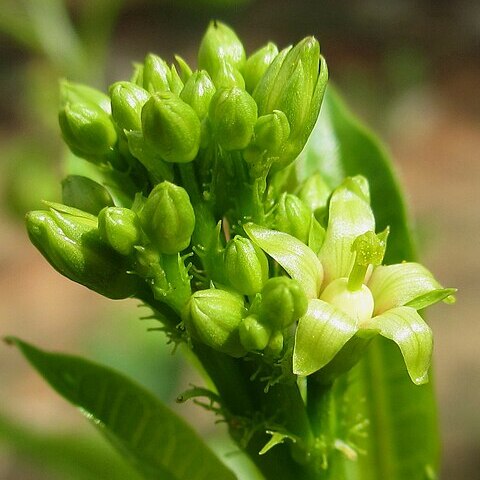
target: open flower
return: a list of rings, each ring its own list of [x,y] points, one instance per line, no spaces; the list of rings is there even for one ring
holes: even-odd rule
[[[303,243],[289,234],[268,229],[251,223],[243,227],[252,240],[280,264],[289,275],[300,283],[309,299],[307,313],[298,320],[293,357],[293,369],[295,374],[307,376],[328,365],[352,338],[369,339],[378,334],[394,341],[400,348],[410,377],[416,385],[427,382],[433,343],[431,330],[417,311],[439,301],[452,301],[455,289],[445,289],[435,280],[430,272],[418,263],[408,262],[386,266],[381,265],[385,250],[388,231],[375,235],[375,220],[370,204],[368,184],[365,178],[359,176],[348,179],[334,191],[330,200],[328,224],[324,241],[318,255]]]

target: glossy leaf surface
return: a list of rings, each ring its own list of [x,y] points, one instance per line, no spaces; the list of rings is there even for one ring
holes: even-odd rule
[[[214,478],[229,480],[235,480],[235,476],[213,453],[191,428],[150,393],[124,376],[110,369],[77,357],[54,353],[45,352],[15,338],[9,338],[9,342],[17,346],[32,365],[60,395],[78,407],[100,430],[120,452],[124,458],[134,466],[144,479],[151,480],[205,480]]]

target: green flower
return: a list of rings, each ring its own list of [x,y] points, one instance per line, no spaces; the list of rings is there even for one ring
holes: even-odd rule
[[[298,322],[293,357],[293,369],[295,374],[306,376],[314,373],[328,365],[352,338],[369,339],[378,334],[394,341],[400,348],[410,377],[416,385],[427,382],[432,350],[432,332],[417,311],[441,300],[448,302],[453,300],[454,289],[444,289],[434,278],[430,272],[418,263],[408,262],[387,266],[380,265],[383,259],[388,231],[375,235],[375,220],[369,201],[368,183],[362,176],[348,179],[332,193],[329,208],[329,219],[324,241],[317,256],[310,248],[289,234],[272,230],[253,224],[248,224],[243,227],[253,241],[280,264],[291,277],[299,282],[309,300],[307,312]]]

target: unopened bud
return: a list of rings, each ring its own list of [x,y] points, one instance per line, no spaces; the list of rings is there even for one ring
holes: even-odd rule
[[[88,104],[95,105],[103,110],[107,114],[111,114],[110,101],[109,96],[98,90],[82,84],[79,84],[62,80],[60,83],[60,105],[63,107],[68,104]]]
[[[166,181],[157,185],[151,192],[140,214],[141,222],[144,230],[150,239],[152,243],[161,253],[172,254],[182,251],[189,245],[195,224],[195,218],[194,211],[187,193],[183,188]]]
[[[295,195],[283,193],[275,209],[274,225],[277,230],[287,233],[297,238],[307,245],[310,229],[311,217],[312,213],[306,205]]]
[[[283,155],[281,164],[286,165],[295,159],[303,148],[316,122],[328,77],[326,63],[320,55],[320,48],[318,42],[312,37],[307,37],[291,49],[286,49],[279,53],[270,65],[258,84],[253,94],[258,106],[260,115],[270,113],[276,109],[283,111],[287,117],[291,131],[288,146]]]
[[[193,109],[176,95],[170,92],[156,93],[147,101],[142,110],[142,126],[145,140],[158,152],[165,161],[176,163],[183,163],[192,161],[197,154],[200,144],[200,121]]]
[[[109,115],[103,109],[93,104],[79,103],[65,105],[61,110],[59,114],[59,122],[63,138],[74,154],[83,157],[94,157],[106,155],[111,153],[117,141],[117,134],[113,123]]]
[[[245,52],[241,42],[233,30],[223,23],[216,21],[212,21],[209,26],[200,44],[198,55],[198,68],[207,70],[211,75],[215,75],[216,71],[220,68],[221,62],[224,61],[230,64],[235,68],[240,69],[245,62]]]
[[[141,130],[141,113],[143,106],[151,96],[147,91],[131,82],[117,82],[111,86],[110,90],[112,109],[112,116],[117,126],[122,130]]]
[[[211,101],[209,112],[209,117],[212,125],[214,136],[221,147],[228,151],[242,149],[246,147],[250,142],[257,117],[257,107],[255,102],[251,96],[244,90],[235,87],[230,89],[222,89],[217,91]]]
[[[277,357],[281,354],[284,346],[284,338],[282,333],[280,330],[276,330],[271,336],[267,346],[265,350],[265,353],[270,356]]]
[[[196,291],[191,297],[184,311],[183,318],[185,326],[190,335],[216,350],[238,358],[246,354],[244,347],[240,344],[239,326],[246,313],[243,297],[224,290],[214,289]]]
[[[247,60],[242,70],[242,73],[245,80],[246,89],[251,93],[253,92],[256,86],[269,66],[278,54],[278,48],[274,43],[270,42],[269,43],[252,54]]]
[[[269,341],[271,332],[268,328],[263,325],[255,315],[249,315],[241,321],[239,328],[240,342],[247,351],[260,351],[266,348]]]
[[[290,132],[290,127],[287,118],[284,113],[276,109],[273,113],[262,116],[258,118],[254,128],[255,140],[255,145],[271,154],[278,152],[288,139]]]
[[[305,314],[307,310],[308,302],[304,292],[298,282],[292,279],[285,277],[276,277],[268,280],[265,285],[262,291],[262,299],[260,307],[260,317],[263,322],[275,329],[285,329]]]
[[[98,234],[96,217],[76,209],[60,205],[52,204],[50,211],[36,211],[28,213],[26,219],[27,228],[31,241],[54,268],[62,274],[74,281],[83,285],[109,298],[118,299],[133,296],[139,288],[139,278],[126,272],[128,267],[123,258],[116,253],[101,240]]]
[[[192,74],[186,82],[184,87],[180,94],[181,99],[193,108],[200,120],[204,119],[208,113],[210,102],[215,92],[215,87],[208,74],[205,70],[200,70]]]
[[[212,79],[214,84],[217,89],[224,88],[228,88],[237,87],[243,90],[245,89],[245,82],[243,77],[241,73],[234,67],[230,64],[224,61],[222,61],[218,69],[212,75]]]
[[[247,295],[253,295],[261,290],[268,278],[268,261],[266,256],[261,249],[254,244],[250,239],[239,236],[229,241],[225,249],[224,259],[227,278],[232,286],[240,293]]]
[[[131,254],[135,246],[139,244],[142,233],[139,220],[136,214],[130,209],[119,207],[106,207],[98,214],[98,228],[101,239],[119,253],[125,256]]]
[[[151,93],[158,92],[169,91],[170,89],[169,81],[171,73],[167,63],[157,55],[149,53],[145,58],[142,78],[143,82],[143,88],[144,88]]]
[[[298,193],[299,198],[315,213],[320,210],[324,210],[326,207],[328,199],[331,193],[331,189],[323,178],[321,174],[317,172],[307,178],[301,187]]]

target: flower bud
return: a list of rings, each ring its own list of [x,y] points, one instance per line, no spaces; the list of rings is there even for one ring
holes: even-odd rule
[[[359,324],[366,322],[372,318],[374,307],[374,300],[371,291],[367,286],[363,285],[358,289],[353,291],[348,288],[348,278],[339,278],[332,281],[321,294],[320,299],[334,306],[352,318],[357,320]]]
[[[143,77],[143,88],[151,93],[169,91],[170,89],[169,81],[171,73],[167,63],[161,58],[155,54],[149,53],[144,60]]]
[[[215,92],[215,87],[208,74],[205,70],[201,70],[192,74],[186,82],[184,87],[180,94],[181,99],[193,108],[200,120],[204,119],[208,113],[210,102]]]
[[[195,224],[195,218],[194,211],[187,193],[183,188],[166,181],[156,185],[151,192],[140,214],[141,222],[144,230],[149,237],[152,243],[161,253],[172,254],[182,251],[189,245]]]
[[[312,213],[298,197],[292,194],[283,193],[275,209],[274,223],[275,229],[289,234],[295,237],[307,245],[310,229],[311,217]]]
[[[107,189],[101,185],[87,177],[76,175],[68,175],[62,182],[62,199],[64,204],[78,209],[96,216],[105,207],[114,205],[113,199]]]
[[[278,53],[278,48],[274,43],[270,42],[269,43],[252,54],[247,60],[242,70],[242,73],[245,80],[246,90],[252,93],[270,64],[271,64]]]
[[[112,116],[117,126],[122,130],[141,130],[141,113],[143,106],[151,96],[147,91],[131,82],[122,81],[115,83],[110,87],[110,91],[112,110]]]
[[[227,291],[216,289],[207,289],[195,292],[191,297],[184,311],[183,318],[185,326],[190,335],[216,350],[238,358],[246,354],[245,350],[240,342],[239,333],[239,326],[246,313],[243,297]]]
[[[222,89],[217,91],[213,97],[210,105],[209,116],[215,137],[219,145],[227,151],[243,149],[249,144],[252,136],[254,127],[257,117],[257,107],[255,102],[251,96],[245,91],[235,87],[230,89]]]
[[[264,286],[262,293],[262,299],[260,307],[260,317],[261,321],[275,329],[285,329],[305,314],[307,310],[308,302],[304,292],[298,282],[287,277],[276,277],[268,280]]]
[[[109,115],[102,109],[96,105],[84,103],[66,104],[61,110],[59,114],[59,122],[63,138],[74,154],[83,157],[94,157],[106,155],[112,151],[117,141],[117,133]]]
[[[29,212],[26,217],[27,231],[32,242],[52,266],[63,275],[107,297],[114,299],[126,298],[135,295],[139,287],[139,278],[127,273],[128,267],[125,260],[100,240],[97,229],[97,221],[96,217],[76,209],[60,205],[52,204],[49,211],[37,211]]]
[[[245,82],[243,77],[239,71],[230,64],[224,61],[222,61],[219,67],[212,75],[212,79],[214,84],[217,89],[224,88],[228,88],[237,87],[243,90],[245,89]]]
[[[261,290],[268,278],[268,261],[266,256],[261,249],[254,244],[250,239],[241,236],[237,236],[229,241],[225,249],[224,258],[225,270],[230,283],[238,292],[247,295],[253,295]]]
[[[261,351],[266,347],[269,342],[271,331],[261,323],[255,315],[249,315],[240,322],[239,329],[240,342],[247,351]]]
[[[307,37],[291,49],[286,49],[280,52],[268,68],[252,94],[257,103],[261,116],[270,113],[276,109],[284,112],[289,122],[291,133],[288,146],[283,155],[281,165],[285,166],[296,158],[303,148],[312,130],[317,119],[327,80],[328,74],[325,61],[320,55],[319,43],[312,37]]]
[[[142,110],[141,118],[144,137],[151,147],[158,152],[165,161],[176,163],[183,163],[192,161],[197,154],[200,143],[200,121],[193,109],[176,95],[170,92],[156,93],[147,101]]]
[[[105,113],[109,114],[111,113],[110,100],[108,96],[102,92],[93,88],[84,85],[66,81],[65,79],[60,82],[60,104],[62,108],[68,104],[90,104],[95,105],[102,109]]]
[[[307,178],[301,187],[298,193],[299,198],[303,201],[305,205],[315,213],[318,209],[325,209],[331,192],[331,190],[319,172],[317,172]]]
[[[276,109],[273,113],[262,116],[258,118],[254,128],[255,140],[255,145],[271,154],[277,153],[288,139],[290,132],[288,120],[284,113]]]
[[[233,30],[223,23],[216,21],[211,21],[200,45],[198,55],[198,63],[199,69],[206,69],[213,77],[221,65],[222,61],[231,64],[235,69],[240,69],[245,62],[245,52],[241,42]]]
[[[142,233],[139,220],[136,214],[130,209],[119,207],[106,207],[98,214],[98,228],[101,239],[112,247],[116,251],[120,254],[126,256],[131,254],[135,246],[139,244]]]

